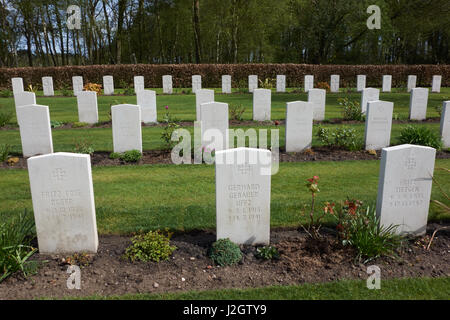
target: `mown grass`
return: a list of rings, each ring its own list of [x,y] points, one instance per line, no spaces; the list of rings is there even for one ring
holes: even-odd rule
[[[178,231],[184,231],[198,229],[215,229],[215,181],[214,166],[202,165],[135,165],[115,167],[93,167],[93,176],[96,210],[99,234],[127,234],[140,230],[153,230],[167,228]],[[307,222],[307,218],[301,215],[302,209],[310,204],[310,195],[305,188],[305,180],[316,174],[320,177],[320,193],[317,198],[317,210],[321,209],[321,204],[326,201],[337,202],[350,197],[360,199],[367,203],[374,203],[377,194],[379,167],[379,161],[363,161],[281,163],[279,172],[272,177],[271,196],[271,227],[299,226],[299,222]],[[20,169],[1,169],[0,174],[0,221],[7,220],[26,209],[32,210],[28,171]],[[445,191],[450,189],[448,174],[441,170],[435,170],[435,176]],[[448,215],[440,214],[432,204],[429,216],[430,220],[449,219]],[[432,192],[432,199],[446,201],[435,186]],[[437,159],[436,166],[450,168],[450,160]],[[332,217],[328,217],[324,222],[333,223]]]
[[[81,128],[79,129],[64,129],[52,130],[54,152],[73,152],[77,142],[86,141],[91,144],[95,151],[102,151],[113,152],[112,128]],[[164,148],[164,142],[161,137],[163,131],[163,127],[142,127],[143,150],[160,150]],[[5,143],[9,144],[11,148],[11,152],[15,154],[22,154],[20,135],[19,130],[0,130],[0,144]],[[234,129],[241,128],[245,131],[251,128],[260,129],[279,129],[279,141],[280,147],[284,147],[285,143],[285,126],[261,125],[259,126],[237,127],[235,126],[229,127]],[[399,144],[400,131],[409,124],[393,124],[391,132],[391,145]],[[355,129],[362,141],[364,138],[364,133],[365,127],[364,123],[345,125]],[[439,123],[418,123],[417,126],[425,126],[434,132],[439,135]],[[315,147],[322,145],[316,136],[319,126],[314,124],[313,129],[313,137],[312,146]],[[321,126],[336,128],[342,125],[330,124],[324,124]],[[185,129],[189,130],[193,137],[193,127],[186,127]],[[268,144],[270,147],[270,130],[268,136]]]
[[[381,288],[378,290],[368,290],[365,280],[343,280],[326,283],[294,285],[288,286],[275,286],[259,288],[239,289],[229,289],[209,291],[193,291],[182,293],[144,294],[130,294],[119,296],[92,296],[80,298],[65,298],[69,299],[98,300],[219,300],[448,300],[450,297],[450,277],[442,278],[417,278],[391,279],[381,280]]]
[[[192,121],[196,118],[195,111],[195,95],[189,94],[162,95],[158,94],[157,101],[158,120],[161,121],[165,111],[163,106],[168,105],[173,115],[180,121]],[[37,103],[49,106],[51,120],[63,122],[78,122],[77,102],[75,97],[43,97],[41,92],[37,93]],[[272,92],[272,103],[271,116],[272,120],[276,120],[285,119],[286,107],[286,102],[301,100],[306,102],[307,98],[307,94],[303,93],[278,93]],[[380,93],[380,99],[394,102],[394,114],[396,114],[402,119],[407,119],[409,114],[409,104],[410,94],[403,90],[396,90],[391,93]],[[215,101],[233,104],[241,104],[245,107],[244,120],[252,120],[252,94],[237,93],[231,94],[220,94],[220,89],[216,89]],[[335,118],[342,118],[342,108],[338,103],[338,98],[349,97],[350,100],[360,101],[362,95],[354,91],[350,93],[341,92],[339,93],[328,93],[326,103],[326,119]],[[136,104],[136,96],[129,96],[118,95],[114,96],[98,96],[99,121],[109,121],[109,116],[110,106],[115,104],[126,103]],[[442,88],[441,93],[430,93],[428,102],[427,117],[438,117],[438,113],[434,107],[442,105],[442,101],[450,99],[450,88]],[[15,113],[13,98],[0,98],[0,110],[5,110]],[[10,123],[15,124],[16,120],[15,115]],[[156,89],[157,93],[161,93],[161,89]],[[124,90],[117,90],[118,94]],[[58,91],[54,94],[60,94]]]

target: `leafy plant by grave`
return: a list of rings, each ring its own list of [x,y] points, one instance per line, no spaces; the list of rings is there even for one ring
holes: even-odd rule
[[[229,105],[229,118],[232,120],[242,121],[243,119],[243,114],[245,111],[245,107],[241,104],[234,104],[234,103]]]
[[[256,255],[257,258],[265,260],[276,260],[280,258],[280,254],[276,247],[272,246],[263,246],[265,247],[258,248],[255,255]]]
[[[417,126],[409,125],[401,131],[399,140],[401,144],[410,144],[426,146],[431,147],[437,149],[441,149],[442,145],[441,137],[437,134],[424,126]]]
[[[350,101],[350,99],[346,97],[347,98],[339,98],[338,101],[339,105],[343,106],[343,110],[342,113],[344,120],[364,121],[365,117],[365,116],[361,111],[360,103],[357,101]]]
[[[164,116],[162,121],[165,125],[162,132],[161,137],[163,141],[163,149],[166,150],[170,150],[179,142],[175,141],[172,141],[172,136],[176,130],[180,128],[180,125],[179,125],[177,120],[173,118],[172,117],[169,110],[169,106],[166,105],[165,108],[166,112]]]
[[[138,150],[129,150],[131,151],[127,151],[120,154],[119,158],[124,161],[130,163],[134,162],[138,162],[142,157],[142,153]]]
[[[137,235],[132,238],[132,245],[127,248],[125,252],[125,257],[133,262],[139,260],[145,262],[151,261],[158,262],[163,260],[167,260],[176,248],[176,246],[170,246],[170,240],[172,233],[165,234],[158,230],[159,231],[151,231],[147,233]]]
[[[330,85],[326,82],[318,82],[316,86],[315,87],[319,89],[324,89],[328,92],[330,92]]]
[[[120,82],[120,87],[124,89],[123,94],[129,96],[130,96],[134,94],[134,90],[133,89],[126,81],[122,80]]]
[[[263,80],[265,81],[259,80],[260,88],[267,89],[272,89],[274,87],[274,83],[277,81],[274,79],[267,78]]]
[[[51,128],[57,128],[63,126],[63,123],[59,121],[55,120],[51,120],[50,122]]]
[[[121,155],[121,154],[116,152],[112,152],[111,154],[110,152],[109,158],[112,159],[119,159]]]
[[[13,113],[12,112],[2,111],[0,113],[0,127],[3,127],[10,122],[10,121],[13,117]]]
[[[32,92],[36,94],[37,90],[38,92],[39,87],[38,85],[33,87],[34,86],[30,84],[27,89],[28,89],[29,92]]]
[[[354,128],[349,128],[344,126],[336,129],[325,128],[320,126],[317,135],[319,139],[325,146],[341,148],[351,151],[361,150],[364,144],[362,136],[358,134]]]
[[[11,150],[11,146],[8,144],[1,144],[0,147],[0,162],[5,162],[8,158],[10,154]]]
[[[94,152],[95,151],[92,143],[89,141],[85,139],[80,140],[76,141],[75,142],[75,146],[73,150],[74,153],[87,154],[92,155]]]
[[[61,94],[66,97],[69,96],[71,96],[71,91],[68,85],[62,85],[61,90]]]
[[[36,263],[27,260],[35,253],[37,249],[32,247],[31,243],[34,238],[34,217],[26,211],[24,213],[14,218],[8,223],[0,223],[0,283],[12,274],[16,272],[22,272],[25,277],[35,272],[37,267]]]
[[[209,256],[217,265],[222,266],[230,266],[238,263],[242,258],[242,253],[238,245],[234,243],[229,239],[220,239],[213,243],[209,251]]]
[[[75,122],[72,124],[72,128],[79,128],[84,127],[88,125],[88,123],[82,122]]]
[[[1,91],[0,94],[1,97],[6,98],[12,97],[13,93],[12,91],[8,89],[5,89]]]
[[[369,206],[364,210],[358,210],[348,223],[348,238],[343,240],[343,244],[353,246],[357,251],[357,259],[365,263],[381,256],[390,256],[395,255],[395,250],[401,246],[404,239],[402,236],[396,234],[395,231],[398,226],[394,225],[384,226],[380,226],[380,221],[376,214],[375,206]]]
[[[436,185],[438,190],[441,194],[443,196],[444,200],[440,201],[432,198],[431,202],[438,208],[439,212],[445,215],[450,215],[450,195],[436,179],[434,176],[432,177],[434,185]],[[450,174],[450,170],[446,168],[436,168],[436,170],[440,170],[444,171],[448,174]]]
[[[97,93],[97,95],[101,95],[102,91],[102,85],[95,83],[88,83],[83,86],[83,91],[93,91]]]

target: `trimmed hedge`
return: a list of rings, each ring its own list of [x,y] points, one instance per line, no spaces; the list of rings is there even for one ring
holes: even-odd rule
[[[138,75],[145,76],[145,88],[162,88],[162,76],[167,74],[173,76],[173,87],[191,87],[191,75],[197,74],[202,75],[202,87],[221,87],[221,75],[227,74],[232,75],[233,87],[242,86],[247,83],[248,75],[255,74],[261,79],[270,78],[276,78],[277,73],[286,75],[287,87],[303,87],[304,74],[313,74],[316,82],[330,82],[330,74],[340,74],[340,87],[356,87],[356,74],[366,74],[366,87],[381,87],[383,74],[392,74],[392,87],[406,87],[407,75],[417,75],[417,86],[430,87],[433,75],[442,75],[442,86],[450,87],[450,65],[317,65],[295,64],[181,64],[164,65],[142,64],[124,64],[119,65],[68,66],[58,67],[35,67],[13,68],[0,68],[0,88],[11,88],[11,77],[23,77],[25,88],[30,84],[41,89],[42,77],[52,75],[55,89],[60,89],[64,86],[72,87],[72,76],[83,76],[85,84],[89,82],[102,84],[103,75],[113,75],[115,86],[119,88],[122,80],[132,86],[133,76]]]

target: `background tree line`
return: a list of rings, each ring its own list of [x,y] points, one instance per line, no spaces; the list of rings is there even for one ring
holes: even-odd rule
[[[161,64],[194,63],[301,63],[324,64],[404,64],[448,63],[450,59],[450,1],[444,0],[198,0],[0,0],[0,67],[81,65],[142,63]],[[365,24],[369,15],[366,10],[372,3],[381,7],[381,30],[369,30]],[[67,8],[71,5],[78,5],[81,9],[81,30],[68,30],[67,25]]]

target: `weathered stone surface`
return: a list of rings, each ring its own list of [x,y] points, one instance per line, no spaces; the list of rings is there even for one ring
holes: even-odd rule
[[[146,123],[157,123],[157,111],[156,96],[156,92],[152,90],[143,90],[137,92],[137,103],[141,108],[141,118],[142,122]]]
[[[300,152],[311,147],[312,140],[313,118],[314,106],[311,102],[297,101],[295,102],[287,102],[286,125],[286,139],[285,137],[286,152]]]
[[[113,142],[114,152],[121,153],[133,150],[138,150],[142,153],[142,143],[141,120],[141,109],[139,105],[124,104],[120,105],[111,106],[112,120]]]
[[[228,139],[229,139],[228,130],[229,126],[228,115],[228,104],[215,102],[202,103],[200,107],[201,111],[201,126],[202,148],[218,151],[228,149],[229,144]]]
[[[383,77],[382,88],[382,92],[391,92],[392,82],[392,75],[384,75]]]
[[[379,89],[373,88],[365,88],[362,90],[361,101],[361,112],[364,113],[366,112],[367,107],[367,103],[370,101],[375,101],[379,100]]]
[[[163,78],[163,93],[168,94],[172,94],[173,92],[173,87],[172,76],[170,75],[164,75]]]
[[[366,75],[357,75],[357,90],[358,92],[362,92],[365,89],[366,85]]]
[[[23,157],[30,157],[35,155],[39,155],[53,153],[53,147],[50,120],[49,110],[48,106],[36,105],[29,105],[18,107],[16,111],[20,132]]]
[[[284,75],[277,75],[276,82],[276,91],[281,93],[282,92],[286,92],[286,76]]]
[[[32,105],[36,105],[36,98],[35,93],[31,92],[23,91],[24,92],[20,92],[14,95],[15,106],[16,108],[20,106]]]
[[[324,89],[309,89],[308,94],[308,102],[312,103],[313,107],[313,119],[321,121],[325,119],[325,115],[326,95],[326,90]]]
[[[258,87],[258,76],[256,75],[249,75],[248,78],[248,88],[250,93],[253,93],[254,89],[257,89]]]
[[[43,90],[44,96],[54,96],[53,81],[52,77],[44,77],[42,78]]]
[[[13,78],[11,79],[13,92],[13,95],[15,95],[21,92],[25,92],[24,91],[23,79],[18,77],[19,78]]]
[[[73,90],[74,96],[75,96],[79,95],[77,94],[83,91],[83,77],[79,76],[73,76],[72,78]]]
[[[407,88],[407,92],[410,92],[413,88],[417,88],[416,87],[417,76],[415,75],[409,75],[408,77]]]
[[[202,79],[200,75],[193,75],[192,78],[192,92],[195,94],[198,90],[202,89]]]
[[[264,168],[270,162],[271,156],[270,150],[246,148],[238,148],[216,152],[216,217],[217,239],[229,238],[233,242],[239,244],[270,244],[270,205],[271,175],[262,174]]]
[[[79,121],[85,123],[94,124],[98,122],[98,112],[97,93],[94,91],[80,91],[77,96],[77,101]]]
[[[198,122],[202,119],[201,116],[201,110],[200,108],[201,104],[205,103],[214,102],[214,90],[206,89],[198,89],[196,93],[196,118]]]
[[[335,93],[339,92],[340,82],[340,76],[338,75],[331,75],[330,86],[330,91],[334,93]]]
[[[443,107],[441,115],[440,128],[440,132],[442,139],[444,148],[450,148],[450,101],[444,101],[443,103]]]
[[[113,76],[106,75],[108,76],[103,76],[103,83],[104,95],[113,95],[114,93],[114,83]]]
[[[142,76],[134,76],[134,88],[136,95],[139,92],[144,90],[145,88],[144,77]]]
[[[381,149],[390,145],[390,140],[392,123],[393,107],[394,106],[392,102],[382,101],[372,101],[368,102],[367,106],[365,128],[365,150],[377,150]]]
[[[382,156],[381,160],[377,202],[377,214],[380,219],[380,225],[387,227],[391,225],[398,225],[396,232],[399,234],[408,234],[421,235],[425,234],[427,222],[435,160],[436,150],[432,148],[428,147],[413,145],[401,145],[382,149]]]
[[[271,121],[271,90],[267,89],[254,89],[253,94],[253,121]]]
[[[33,157],[28,159],[28,168],[39,249],[40,254],[87,252],[93,253],[97,252],[98,242],[93,188],[90,159],[90,155],[67,153],[57,153]]]
[[[435,93],[439,93],[441,88],[442,75],[434,75],[432,79],[432,92]]]
[[[428,88],[414,88],[411,90],[410,101],[410,107],[409,112],[410,120],[422,120],[426,119],[427,106],[428,100]]]
[[[231,93],[231,76],[229,75],[222,75],[222,93],[226,93],[227,94]]]
[[[313,89],[314,87],[314,76],[312,75],[305,75],[304,78],[304,89],[305,93],[309,91],[309,89]]]

